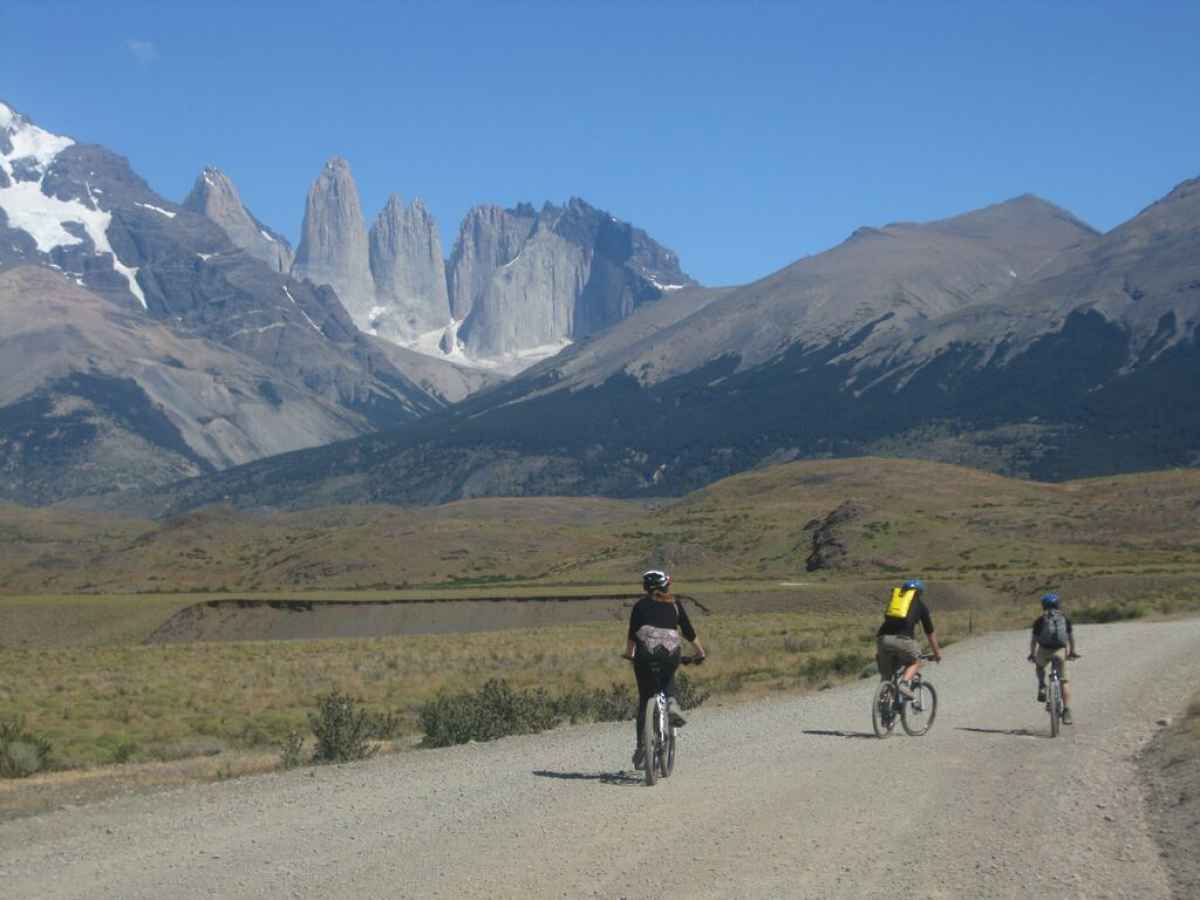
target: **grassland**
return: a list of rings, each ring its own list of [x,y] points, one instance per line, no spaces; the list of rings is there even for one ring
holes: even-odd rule
[[[856,677],[872,658],[872,635],[885,588],[903,572],[925,576],[944,639],[991,628],[1024,627],[1033,616],[1038,592],[1061,588],[1070,608],[1095,618],[1179,614],[1200,609],[1200,471],[1177,471],[1045,486],[918,460],[840,460],[791,464],[738,476],[676,501],[654,504],[573,498],[476,500],[431,509],[339,508],[288,514],[247,514],[216,508],[162,523],[122,520],[54,510],[0,509],[0,683],[0,716],[22,713],[29,727],[50,738],[61,767],[269,749],[305,720],[318,695],[338,687],[380,711],[396,711],[415,729],[415,706],[442,690],[473,689],[494,676],[518,686],[599,687],[630,679],[616,655],[622,643],[620,623],[601,622],[452,635],[411,635],[371,639],[141,645],[152,631],[178,609],[213,596],[344,600],[629,592],[630,576],[649,564],[665,564],[678,574],[680,589],[709,601],[717,614],[697,618],[712,660],[695,676],[720,694],[746,696],[779,689],[817,689],[841,677]],[[805,572],[816,523],[848,500],[859,512],[835,530],[846,552],[833,568]],[[778,597],[779,606],[750,600]]]
[[[909,570],[945,578],[973,578],[995,584],[1037,573],[1179,572],[1200,569],[1200,470],[1183,470],[1043,485],[925,461],[867,459],[793,463],[736,476],[678,500],[653,503],[582,498],[502,498],[464,501],[434,508],[356,507],[255,515],[216,507],[164,522],[109,519],[78,513],[0,508],[0,591],[12,594],[255,592],[438,589],[480,587],[507,590],[547,584],[620,584],[649,564],[665,564],[695,581],[794,578],[803,574],[812,545],[812,524],[849,499],[862,513],[839,530],[849,552],[833,576],[886,577]]]

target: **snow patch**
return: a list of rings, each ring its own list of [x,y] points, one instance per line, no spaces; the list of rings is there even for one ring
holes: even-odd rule
[[[196,254],[201,260],[206,261],[219,255],[214,253],[212,254],[199,253]]]
[[[508,268],[521,259],[522,253],[519,251],[518,255],[508,262],[503,265],[499,268],[504,269]]]
[[[652,276],[646,276],[653,286],[664,292],[670,292],[680,290],[688,286],[684,284],[664,284],[659,282]]]
[[[260,234],[268,241],[272,243],[276,243],[276,240],[266,231],[260,228]]]
[[[92,242],[96,255],[111,254],[114,270],[126,276],[130,291],[146,310],[148,306],[137,277],[138,269],[123,264],[107,240],[107,230],[111,222],[111,213],[101,210],[90,186],[86,185],[93,209],[76,200],[65,201],[45,194],[41,190],[46,170],[61,151],[74,144],[72,139],[51,134],[31,124],[4,104],[0,104],[0,123],[13,147],[11,152],[0,156],[0,168],[9,176],[10,186],[0,190],[0,208],[4,209],[10,227],[30,233],[41,253],[48,253],[56,247],[82,244],[83,240],[65,229],[65,224],[69,222],[80,224]],[[34,159],[42,176],[36,183],[12,179],[13,161]]]
[[[323,331],[299,304],[295,300],[286,284],[282,285],[282,291],[292,303],[301,313],[313,329],[323,336]]]
[[[138,202],[136,205],[161,214],[172,219],[176,217],[176,213],[150,204]]]
[[[411,341],[394,341],[401,346],[422,354],[451,362],[469,368],[489,370],[505,374],[515,374],[547,358],[554,356],[574,343],[567,339],[492,357],[476,357],[469,354],[457,335],[463,323],[459,320],[451,320],[445,327],[423,333]],[[449,351],[442,350],[443,346],[449,346]]]

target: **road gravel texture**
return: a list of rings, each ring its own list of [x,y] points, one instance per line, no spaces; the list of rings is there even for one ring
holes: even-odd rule
[[[629,769],[632,724],[591,725],[443,750],[401,754],[347,766],[315,768],[115,800],[0,824],[0,880],[5,898],[322,897],[991,897],[1170,898],[1168,876],[1148,820],[1133,758],[1162,717],[1176,713],[1200,675],[1200,620],[1077,627],[1082,660],[1074,665],[1076,724],[1052,741],[1026,656],[1026,633],[993,634],[949,647],[945,663],[928,670],[942,700],[936,723],[925,738],[869,736],[870,680],[823,692],[694,711],[682,737],[676,774],[650,789]]]

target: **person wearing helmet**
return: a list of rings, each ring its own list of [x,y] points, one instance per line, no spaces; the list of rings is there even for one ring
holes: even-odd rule
[[[910,579],[901,586],[893,589],[891,600],[886,608],[883,622],[877,632],[877,662],[881,680],[888,680],[896,668],[902,664],[906,666],[899,687],[900,693],[907,698],[912,699],[911,680],[921,667],[921,648],[915,638],[915,627],[919,621],[930,644],[934,660],[940,663],[942,656],[930,613],[923,599],[924,585],[920,579]]]
[[[1070,708],[1071,702],[1071,689],[1068,682],[1067,659],[1078,659],[1072,625],[1069,618],[1061,611],[1060,599],[1057,593],[1049,592],[1041,598],[1042,614],[1032,625],[1030,651],[1027,659],[1035,664],[1038,684],[1037,697],[1038,702],[1045,702],[1046,697],[1045,676],[1045,667],[1057,658],[1063,695],[1062,723],[1073,724]]]
[[[636,730],[637,743],[633,757],[634,767],[641,768],[646,764],[642,738],[646,701],[657,693],[661,679],[665,682],[669,713],[676,727],[685,724],[677,698],[674,678],[681,654],[681,635],[694,645],[697,655],[702,659],[705,653],[683,606],[670,592],[671,576],[664,571],[653,569],[642,574],[644,594],[633,607],[628,624],[625,657],[632,660],[639,694]]]

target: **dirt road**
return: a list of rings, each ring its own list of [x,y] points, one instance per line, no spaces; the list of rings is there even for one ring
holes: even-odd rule
[[[786,897],[1169,897],[1167,874],[1149,832],[1132,756],[1162,717],[1174,713],[1200,677],[1200,619],[1182,622],[1079,627],[1076,724],[1050,741],[1044,711],[1034,700],[1024,634],[993,635],[949,648],[947,661],[929,672],[942,697],[938,720],[927,738],[868,739],[870,682],[816,694],[695,712],[683,738],[676,775],[648,790],[628,772],[632,725],[595,725],[441,751],[409,753],[350,766],[310,769],[68,809],[0,825],[0,882],[5,897],[575,897],[579,896]]]

